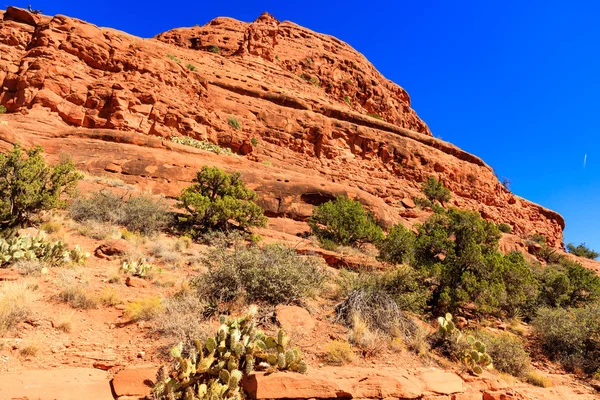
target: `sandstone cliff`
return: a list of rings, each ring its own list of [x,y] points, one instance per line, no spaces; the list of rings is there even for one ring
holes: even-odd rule
[[[368,205],[386,225],[402,220],[414,223],[416,216],[408,200],[420,193],[420,183],[430,175],[438,176],[453,191],[453,205],[480,211],[485,218],[510,224],[515,234],[524,236],[536,232],[546,236],[550,245],[561,247],[564,221],[559,214],[511,194],[498,181],[491,168],[479,158],[432,136],[427,126],[410,107],[410,97],[401,87],[383,77],[363,56],[339,40],[263,14],[253,24],[220,17],[201,27],[175,29],[148,40],[60,15],[46,17],[9,6],[0,23],[0,103],[9,110],[0,129],[0,147],[6,149],[13,143],[42,144],[52,159],[64,153],[71,155],[80,168],[97,174],[111,174],[159,193],[174,196],[191,180],[200,165],[210,164],[241,171],[259,194],[268,215],[305,219],[311,212],[313,206],[344,192]],[[171,143],[169,137],[183,135],[229,147],[240,156],[218,155]],[[227,123],[231,118],[242,124],[239,130]]]

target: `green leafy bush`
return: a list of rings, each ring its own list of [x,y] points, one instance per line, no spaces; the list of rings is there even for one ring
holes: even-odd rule
[[[42,155],[43,151],[40,146],[24,152],[19,145],[15,145],[12,150],[5,154],[0,154],[0,229],[7,229],[23,225],[28,222],[34,213],[59,207],[64,206],[63,194],[72,194],[81,176],[76,170],[72,161],[64,159],[53,167],[47,164]]]
[[[276,336],[268,336],[256,329],[254,318],[257,308],[251,308],[248,314],[242,317],[229,319],[221,316],[221,325],[214,337],[210,337],[204,341],[196,340],[195,347],[185,356],[182,345],[175,346],[171,351],[173,371],[168,371],[165,367],[159,370],[156,384],[152,390],[153,398],[163,400],[178,398],[187,398],[241,400],[240,384],[243,378],[251,373],[261,364],[269,365],[267,371],[287,370],[304,373],[308,370],[299,348],[288,349],[289,339],[281,329]]]
[[[72,218],[78,222],[95,221],[126,226],[129,231],[150,235],[162,230],[168,225],[172,218],[167,206],[161,199],[156,199],[149,195],[121,195],[108,191],[93,192],[89,197],[75,199],[72,203],[69,210]]]
[[[254,202],[257,198],[256,193],[246,187],[238,172],[229,174],[218,168],[204,166],[198,173],[192,185],[184,189],[177,205],[188,213],[185,223],[192,233],[205,232],[211,230],[227,230],[233,228],[244,229],[255,226],[265,226],[267,219],[263,214],[263,210]]]
[[[5,114],[7,111],[6,107],[4,105],[0,105],[0,114]]]
[[[564,259],[562,259],[560,264],[551,264],[544,267],[538,267],[535,271],[536,277],[539,283],[539,291],[538,302],[542,305],[553,307],[580,307],[586,304],[594,302],[600,298],[600,278],[595,272],[584,267],[581,264]]]
[[[528,305],[537,295],[536,281],[522,254],[518,253],[500,254],[497,249],[500,232],[494,223],[483,220],[479,214],[475,212],[451,209],[445,213],[432,214],[423,224],[418,226],[418,232],[415,243],[415,267],[431,279],[432,289],[431,305],[442,310],[452,310],[474,302],[483,313],[504,311],[511,314]]]
[[[410,263],[413,258],[415,237],[414,233],[406,228],[401,224],[396,224],[391,229],[386,237],[377,244],[379,252],[379,259],[383,261],[395,264]]]
[[[219,54],[220,54],[220,48],[218,46],[214,45],[210,45],[208,48],[208,51],[212,53]]]
[[[383,231],[376,222],[372,213],[364,209],[361,203],[344,196],[340,196],[333,201],[329,201],[315,208],[313,215],[309,220],[309,224],[313,233],[321,240],[330,240],[340,245],[349,246],[360,244],[367,242],[377,242],[383,238]]]
[[[273,305],[295,303],[313,295],[324,283],[326,276],[316,259],[297,254],[295,250],[279,244],[268,245],[262,248],[256,246],[246,247],[238,243],[232,250],[220,246],[212,249],[205,259],[209,272],[193,281],[193,285],[202,297],[212,298],[216,301],[232,301],[240,298],[250,302],[260,302]]]
[[[577,256],[586,258],[594,260],[600,256],[600,253],[599,253],[588,248],[585,243],[582,243],[577,246],[571,243],[566,246],[568,251],[573,254]]]
[[[429,177],[422,185],[422,190],[428,200],[432,202],[439,201],[442,205],[450,200],[451,196],[450,190],[446,188],[442,182],[438,180],[434,177]]]
[[[191,71],[196,71],[196,67],[192,64],[188,64],[187,63],[186,68]]]
[[[500,223],[499,225],[498,223],[498,228],[501,232],[505,233],[509,233],[512,231],[512,227],[509,225],[505,223]]]
[[[548,308],[541,308],[533,322],[533,326],[545,352],[553,359],[559,361],[567,368],[571,370],[576,369],[592,374],[600,368],[600,312],[600,304],[596,303],[585,307],[576,309]]]

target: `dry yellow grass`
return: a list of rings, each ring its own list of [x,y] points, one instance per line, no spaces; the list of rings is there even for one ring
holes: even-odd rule
[[[325,362],[335,365],[342,365],[350,363],[355,359],[355,354],[350,343],[345,341],[339,340],[335,340],[330,342],[326,345],[325,352]]]
[[[528,373],[526,377],[526,381],[535,386],[543,387],[545,388],[553,386],[552,382],[549,377],[548,377],[537,371],[533,370]]]
[[[131,321],[144,321],[151,320],[155,318],[159,315],[164,312],[164,306],[161,299],[158,297],[149,297],[151,298],[140,299],[129,303],[126,307],[125,313]]]
[[[29,287],[28,282],[5,282],[0,288],[0,335],[11,329],[20,322],[24,320],[31,315],[33,303],[36,297]]]

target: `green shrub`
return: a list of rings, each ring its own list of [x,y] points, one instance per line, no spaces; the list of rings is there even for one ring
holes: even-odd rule
[[[566,247],[569,252],[577,256],[586,258],[594,260],[600,256],[600,253],[599,253],[588,248],[585,243],[582,243],[577,246],[576,246],[571,243],[569,243]]]
[[[414,233],[406,228],[401,224],[396,224],[391,229],[386,237],[377,244],[380,260],[394,264],[410,263],[413,258],[415,237]]]
[[[600,278],[595,272],[584,267],[578,263],[563,259],[560,264],[551,264],[544,267],[538,267],[535,271],[536,277],[539,283],[539,290],[538,303],[552,307],[580,307],[586,304],[594,302],[600,298]]]
[[[521,253],[500,254],[497,249],[500,232],[494,223],[483,220],[479,214],[475,212],[451,209],[445,213],[433,214],[423,224],[418,226],[418,233],[415,242],[415,267],[431,279],[432,289],[431,305],[441,310],[452,310],[474,302],[481,313],[496,313],[502,311],[511,314],[522,308],[527,307],[537,294],[536,282]]]
[[[451,193],[449,189],[445,187],[443,183],[439,181],[434,177],[429,177],[422,185],[422,190],[428,200],[432,202],[439,201],[442,205],[450,200],[451,196]]]
[[[600,304],[596,303],[585,307],[576,309],[548,308],[541,308],[532,323],[536,333],[540,340],[543,350],[553,359],[559,361],[569,370],[579,369],[592,375],[600,366],[600,320]]]
[[[251,140],[251,143],[253,147],[259,146],[258,145],[258,141],[257,139],[253,137]]]
[[[78,222],[91,221],[122,225],[130,231],[150,235],[162,230],[167,226],[172,218],[167,206],[163,201],[144,194],[138,195],[121,195],[108,191],[93,192],[89,197],[75,199],[69,209],[71,217]]]
[[[315,208],[313,215],[309,220],[309,224],[313,233],[321,240],[330,240],[340,245],[349,246],[360,244],[367,242],[377,242],[383,238],[383,231],[377,224],[372,213],[365,210],[360,202],[348,198],[344,196],[340,196],[334,201],[329,201]]]
[[[301,350],[288,348],[289,339],[281,329],[276,336],[267,336],[256,328],[254,317],[257,311],[253,306],[248,314],[239,318],[227,319],[221,316],[221,325],[215,335],[204,340],[196,340],[191,351],[184,353],[182,344],[174,347],[170,353],[173,359],[170,370],[161,367],[157,375],[157,382],[152,391],[152,399],[163,400],[178,398],[183,399],[193,399],[197,393],[199,399],[215,399],[238,400],[242,398],[240,391],[242,379],[264,364],[268,365],[269,371],[286,370],[302,373],[307,372],[307,366],[302,357]]]
[[[498,223],[498,228],[501,232],[505,233],[509,233],[512,231],[512,227],[509,225],[505,223],[500,223],[499,225]]]
[[[231,116],[227,119],[229,126],[230,126],[236,130],[237,130],[241,129],[242,125],[235,117]]]
[[[186,68],[191,71],[196,71],[196,67],[192,64],[188,64],[187,63]]]
[[[24,152],[19,145],[15,145],[12,150],[5,154],[0,154],[0,229],[8,229],[23,225],[28,222],[34,213],[59,207],[64,206],[63,194],[72,194],[81,176],[75,169],[73,162],[65,159],[61,160],[56,166],[52,167],[45,162],[42,155],[43,150],[40,146]]]
[[[6,107],[4,105],[0,105],[0,114],[5,114],[7,111]]]
[[[219,54],[220,54],[220,49],[219,47],[215,45],[210,45],[207,50],[212,53]]]
[[[227,230],[232,228],[245,229],[255,226],[265,226],[267,219],[263,214],[263,210],[254,202],[257,197],[255,192],[247,188],[241,178],[239,173],[228,174],[219,168],[204,166],[198,173],[192,185],[183,190],[182,194],[179,198],[179,207],[184,209],[188,214],[185,222],[192,233],[203,232],[211,230]]]
[[[344,100],[348,106],[352,106],[350,97],[346,95],[344,96]]]
[[[326,276],[316,259],[297,254],[295,250],[279,244],[268,245],[262,248],[256,246],[246,247],[238,243],[232,250],[220,246],[212,249],[204,260],[209,269],[206,274],[194,280],[193,285],[202,297],[211,298],[216,301],[231,301],[240,298],[250,302],[260,302],[274,305],[295,303],[313,295],[323,284]]]
[[[167,57],[175,62],[179,64],[180,62],[181,64],[181,60],[177,57],[171,54],[167,54]]]

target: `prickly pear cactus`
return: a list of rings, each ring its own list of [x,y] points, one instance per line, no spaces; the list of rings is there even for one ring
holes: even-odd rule
[[[62,241],[50,242],[43,235],[39,235],[35,237],[17,237],[6,239],[0,239],[0,266],[11,264],[21,260],[40,260],[54,265],[64,263],[83,263],[89,257],[89,253],[84,252],[77,246],[73,249],[69,249]]]
[[[276,337],[267,336],[255,327],[254,317],[257,311],[256,307],[251,307],[245,316],[227,320],[221,316],[221,324],[214,337],[210,337],[204,342],[196,340],[194,353],[187,357],[183,356],[182,345],[175,346],[171,351],[174,362],[171,373],[167,374],[162,367],[157,376],[157,382],[152,391],[154,398],[160,400],[222,400],[240,400],[244,397],[240,389],[240,383],[243,377],[255,370],[261,369],[271,372],[278,370],[288,370],[301,373],[306,372],[307,366],[299,349],[287,349],[289,339],[281,329]]]
[[[490,355],[486,351],[486,346],[480,341],[475,340],[474,336],[467,336],[467,343],[471,345],[471,349],[467,353],[465,356],[465,362],[469,367],[474,374],[479,375],[483,373],[484,369],[491,367],[492,363],[492,359]]]

